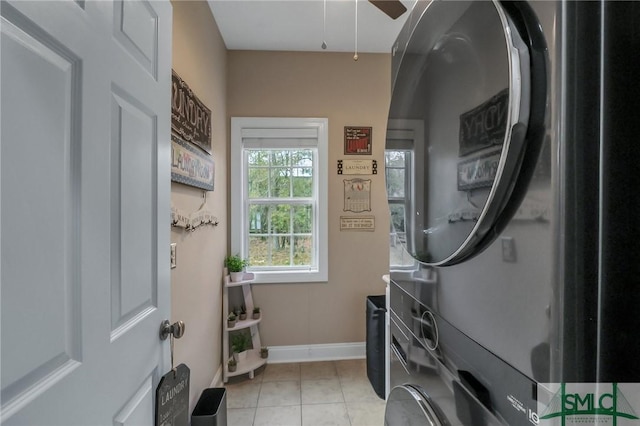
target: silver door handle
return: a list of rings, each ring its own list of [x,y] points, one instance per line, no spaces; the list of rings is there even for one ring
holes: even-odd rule
[[[171,335],[177,339],[181,338],[184,334],[186,327],[184,321],[178,321],[171,325],[169,320],[164,320],[161,324],[159,335],[161,340],[165,340]]]
[[[390,347],[393,354],[398,360],[400,364],[407,374],[410,376],[411,374],[408,368],[407,363],[404,359],[400,353],[399,349],[397,348],[395,344],[391,343]]]

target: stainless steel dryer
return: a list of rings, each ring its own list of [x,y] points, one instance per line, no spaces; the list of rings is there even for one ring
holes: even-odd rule
[[[390,266],[390,391],[385,424],[524,425],[544,423],[539,392],[559,383],[640,383],[640,314],[640,240],[638,180],[640,120],[640,2],[596,1],[438,1],[417,1],[393,49],[392,69],[393,87],[387,130],[387,186],[393,225],[392,254],[400,252]]]

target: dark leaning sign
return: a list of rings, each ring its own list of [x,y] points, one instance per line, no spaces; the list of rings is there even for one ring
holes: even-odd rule
[[[156,407],[155,426],[189,426],[189,393],[190,369],[184,364],[180,364],[175,369],[170,371],[163,376],[156,390]]]
[[[184,81],[172,70],[172,105],[171,124],[172,132],[182,140],[193,143],[209,153],[211,152],[211,112],[198,98]]]
[[[503,145],[507,124],[509,101],[509,93],[508,89],[504,89],[493,97],[471,110],[460,115],[459,144],[459,155],[463,156],[491,146]]]

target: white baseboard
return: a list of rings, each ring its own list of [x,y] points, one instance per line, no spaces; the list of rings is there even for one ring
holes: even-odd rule
[[[269,352],[268,363],[310,362],[315,361],[327,361],[351,359],[362,359],[366,357],[366,346],[365,342],[355,342],[353,343],[325,344],[304,345],[282,346],[269,346]],[[211,383],[210,387],[223,387],[222,374],[222,366],[219,366]]]
[[[365,342],[356,342],[352,343],[324,344],[284,346],[269,346],[269,352],[268,363],[308,362],[315,361],[323,361],[353,359],[361,359],[366,357],[366,346]]]
[[[211,383],[210,387],[212,388],[219,387],[223,387],[222,374],[222,366],[220,366],[216,372],[216,373]]]

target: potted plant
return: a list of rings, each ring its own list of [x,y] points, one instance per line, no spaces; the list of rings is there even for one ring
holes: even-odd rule
[[[260,348],[260,354],[261,358],[265,359],[268,358],[268,347],[264,346]]]
[[[248,265],[248,261],[242,258],[238,255],[232,255],[225,258],[225,265],[229,271],[231,282],[238,282],[242,281],[244,274],[244,268]]]
[[[231,346],[236,357],[236,361],[240,362],[246,359],[247,351],[251,342],[251,337],[247,333],[239,332],[232,336],[231,341]]]
[[[255,319],[259,319],[261,311],[259,307],[254,307],[253,312],[252,318]]]
[[[235,313],[231,312],[228,316],[227,321],[228,328],[232,328],[236,325],[237,317]]]
[[[246,306],[244,305],[242,305],[240,309],[239,319],[242,320],[240,321],[246,320],[247,316]]]
[[[228,371],[231,372],[235,372],[237,368],[237,364],[236,360],[233,357],[228,360]]]

